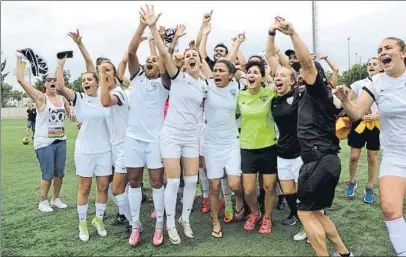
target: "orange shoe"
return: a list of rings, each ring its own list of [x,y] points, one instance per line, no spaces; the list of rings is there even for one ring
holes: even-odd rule
[[[260,226],[259,233],[262,234],[268,234],[272,232],[272,223],[271,219],[265,218],[264,218],[261,223],[261,228]]]
[[[244,225],[244,229],[247,231],[252,231],[255,227],[257,222],[261,219],[262,215],[262,214],[259,210],[257,214],[249,214],[247,220]]]
[[[206,213],[210,212],[210,208],[209,199],[207,198],[203,198],[201,210],[202,213]]]

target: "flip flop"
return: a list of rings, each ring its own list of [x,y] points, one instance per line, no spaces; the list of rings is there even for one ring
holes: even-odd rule
[[[212,231],[211,235],[213,238],[220,239],[218,238],[223,238],[223,232],[221,228],[218,232],[217,232],[213,230]],[[216,235],[218,236],[215,236]]]
[[[234,208],[235,214],[235,219],[238,220],[242,220],[244,217],[245,209],[243,205],[238,212],[236,208]]]

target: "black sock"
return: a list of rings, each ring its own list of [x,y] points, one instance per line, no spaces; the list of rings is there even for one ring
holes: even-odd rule
[[[291,214],[295,215],[297,218],[297,194],[295,193],[296,194],[285,195],[286,200],[291,212]]]

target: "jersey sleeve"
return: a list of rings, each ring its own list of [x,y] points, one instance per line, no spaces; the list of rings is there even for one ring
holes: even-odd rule
[[[313,85],[307,84],[308,83],[305,84],[307,92],[311,95],[315,96],[324,97],[332,96],[332,95],[326,84],[323,81],[323,79],[320,73],[318,71],[316,78],[316,79]]]
[[[378,102],[379,98],[379,95],[377,93],[377,88],[379,84],[380,76],[373,76],[372,79],[372,83],[370,83],[362,88],[363,90],[364,91],[370,95],[375,102]]]
[[[130,77],[130,81],[131,81],[136,77],[138,77],[144,74],[144,70],[143,66],[140,65],[140,68],[138,72],[132,76]]]
[[[112,91],[112,95],[116,96],[118,100],[118,101],[117,105],[122,106],[126,103],[127,103],[127,100],[124,92],[120,91],[121,90],[117,90],[113,92]]]
[[[80,105],[80,104],[83,100],[83,94],[78,92],[75,92],[75,96],[72,102],[73,102],[73,107],[74,105],[77,109]]]

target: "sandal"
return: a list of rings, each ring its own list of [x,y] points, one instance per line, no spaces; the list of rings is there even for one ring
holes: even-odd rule
[[[212,231],[211,236],[214,238],[223,238],[223,232],[221,228],[218,232],[217,232],[213,230]]]
[[[234,209],[235,213],[235,219],[238,220],[242,220],[244,218],[245,210],[244,206],[243,205],[239,211],[236,210],[238,209]]]

